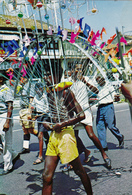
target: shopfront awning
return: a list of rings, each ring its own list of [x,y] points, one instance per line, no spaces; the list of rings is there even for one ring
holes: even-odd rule
[[[0,40],[14,40],[12,39],[17,40],[21,39],[18,37],[20,36],[14,35],[10,35],[12,34],[8,35],[4,34],[0,34]]]

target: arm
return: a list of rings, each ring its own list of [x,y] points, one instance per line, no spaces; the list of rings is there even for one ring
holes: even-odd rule
[[[11,119],[10,119],[12,115],[13,106],[13,102],[9,102],[7,103],[8,105],[7,118],[4,125],[3,126],[3,131],[5,131],[5,132],[9,130],[9,127]]]
[[[99,92],[98,88],[92,85],[86,81],[84,77],[82,77],[82,81],[85,85],[86,83],[87,88],[88,86],[90,90],[96,94],[100,93]]]
[[[70,116],[70,112],[74,112],[76,113],[76,117],[75,115],[74,117],[69,119],[69,120],[61,122],[62,123],[57,123],[53,128],[53,130],[57,131],[55,132],[60,132],[61,130],[61,128],[68,126],[73,125],[79,122],[84,119],[85,119],[85,115],[84,112],[79,104],[75,98],[74,93],[69,90],[65,90],[63,94],[65,98],[66,96],[67,98],[67,102],[66,100],[65,105],[67,108]]]

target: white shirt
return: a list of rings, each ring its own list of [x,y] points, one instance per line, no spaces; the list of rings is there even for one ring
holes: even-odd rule
[[[10,101],[13,101],[14,99],[12,92],[9,87],[8,88],[5,84],[1,86],[0,89],[0,114],[1,114],[5,112],[7,112],[8,108],[6,103]]]
[[[114,97],[115,93],[115,89],[114,88],[110,83],[106,83],[105,85],[101,87],[100,85],[99,90],[98,96],[99,102],[99,106],[101,104],[105,104],[113,102]]]
[[[38,112],[45,113],[49,111],[48,102],[47,97],[45,93],[42,93],[44,94],[40,97],[42,98],[39,98],[38,94],[36,94],[31,105],[35,108],[36,108],[37,113]]]
[[[87,86],[81,81],[78,81],[74,82],[70,88],[73,92],[75,96],[78,103],[79,103],[83,110],[87,109],[89,106],[89,102],[87,90]]]
[[[86,84],[85,84],[81,81],[77,80],[79,81],[74,82],[72,86],[70,88],[73,92],[78,103],[79,103],[85,114],[85,119],[80,122],[83,123],[83,124],[92,126],[92,115],[91,110],[89,105],[89,101],[87,88]],[[76,129],[74,130],[78,130],[82,128],[83,126],[81,128],[80,123],[77,123],[74,128]]]

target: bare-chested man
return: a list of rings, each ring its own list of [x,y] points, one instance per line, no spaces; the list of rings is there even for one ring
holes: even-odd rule
[[[82,109],[75,98],[75,97],[72,91],[65,85],[64,86],[60,85],[61,87],[57,86],[54,88],[52,88],[52,92],[49,92],[48,96],[49,102],[50,111],[53,124],[44,123],[44,125],[47,129],[52,130],[51,134],[50,135],[49,141],[46,153],[44,169],[43,174],[43,185],[42,194],[45,195],[51,195],[52,193],[53,176],[59,160],[61,160],[62,164],[70,163],[73,167],[74,171],[81,179],[83,185],[87,194],[90,195],[92,194],[92,188],[91,184],[90,179],[83,167],[80,160],[76,144],[76,140],[72,126],[78,122],[79,122],[85,118],[85,115]],[[54,83],[58,83],[56,80],[57,77],[54,76]],[[52,79],[53,81],[53,76]]]

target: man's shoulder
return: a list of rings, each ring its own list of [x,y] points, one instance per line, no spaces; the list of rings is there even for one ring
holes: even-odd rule
[[[65,97],[65,99],[70,98],[73,93],[70,88],[67,88],[63,90],[63,97]]]
[[[3,91],[6,91],[10,89],[6,84],[5,84],[1,86],[0,89],[1,93]]]

